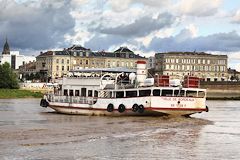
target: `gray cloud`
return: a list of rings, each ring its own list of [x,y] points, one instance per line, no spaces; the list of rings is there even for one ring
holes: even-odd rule
[[[84,44],[87,48],[92,48],[90,49],[98,51],[101,50],[105,50],[109,49],[112,45],[119,45],[125,42],[127,42],[127,39],[125,37],[110,35],[104,35],[96,34],[96,35]]]
[[[62,46],[64,42],[64,34],[69,33],[73,33],[73,29],[75,25],[75,21],[74,20],[69,13],[70,11],[69,0],[58,0],[46,1],[44,0],[21,3],[17,3],[11,0],[1,0],[0,13],[0,48],[5,40],[6,35],[8,37],[11,48],[20,50],[24,49],[29,50],[39,50],[57,47]]]
[[[151,42],[148,48],[142,47],[143,50],[148,51],[152,50],[157,52],[176,51],[195,51],[193,50],[200,51],[217,51],[230,52],[239,51],[240,49],[239,43],[240,39],[240,37],[237,32],[233,31],[232,32],[226,33],[222,33],[214,34],[207,36],[202,36],[194,38],[193,38],[189,36],[188,38],[186,37],[180,41],[178,41],[178,37],[184,32],[182,32],[174,37],[162,38],[154,38]],[[188,34],[190,34],[188,32],[184,31]]]
[[[175,21],[177,19],[170,14],[168,13],[162,13],[164,14],[160,14],[156,19],[151,18],[153,17],[145,16],[143,17],[134,21],[134,22],[127,25],[122,25],[115,27],[105,28],[105,26],[100,25],[100,26],[94,29],[94,31],[104,34],[113,35],[117,35],[127,37],[140,37],[145,36],[152,32],[153,31],[159,30],[165,27],[167,27],[171,26]]]

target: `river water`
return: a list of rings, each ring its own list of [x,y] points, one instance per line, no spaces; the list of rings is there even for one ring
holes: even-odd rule
[[[210,111],[207,113],[196,114],[189,118],[143,117],[109,117],[69,115],[57,114],[50,109],[41,108],[39,105],[39,99],[0,99],[0,159],[6,160],[47,159],[62,159],[66,160],[79,159],[135,159],[139,160],[144,159],[170,159],[199,160],[240,159],[240,101],[207,101]]]

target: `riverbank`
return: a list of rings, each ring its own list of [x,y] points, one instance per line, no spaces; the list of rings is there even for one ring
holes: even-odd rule
[[[44,95],[40,92],[36,92],[27,90],[15,89],[0,89],[0,99],[13,98],[40,98]]]

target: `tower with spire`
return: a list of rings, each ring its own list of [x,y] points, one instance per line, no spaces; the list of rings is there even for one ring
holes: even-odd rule
[[[6,37],[6,41],[4,45],[2,55],[10,55],[10,48]]]

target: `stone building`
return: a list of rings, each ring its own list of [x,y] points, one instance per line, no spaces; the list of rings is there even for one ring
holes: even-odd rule
[[[240,72],[235,69],[228,68],[228,80],[231,81],[240,81]]]
[[[147,68],[150,69],[154,69],[155,67],[155,57],[154,56],[150,56],[148,59]]]
[[[49,51],[42,53],[36,57],[36,71],[41,73],[41,74],[46,76],[49,80],[50,79],[58,77],[63,77],[63,76],[68,74],[69,71],[72,67],[70,61],[71,63],[71,57],[69,53],[65,50],[61,51]]]
[[[136,54],[130,50],[126,47],[121,47],[113,52],[104,52],[106,51],[95,52],[78,45],[73,45],[72,47],[65,49],[61,51],[49,51],[41,54],[37,57],[36,70],[47,77],[53,79],[58,77],[62,77],[65,75],[67,75],[70,70],[74,70],[88,68],[109,68],[122,67],[132,69],[136,67],[136,61],[143,60],[147,61],[147,59]]]
[[[155,56],[156,60],[156,64],[155,71],[160,74],[167,75],[168,75],[173,79],[178,78],[176,79],[181,79],[186,75],[192,76],[196,76],[206,81],[227,81],[228,79],[228,73],[227,69],[228,63],[228,59],[227,55],[215,55],[202,52],[198,53],[199,52],[170,52],[166,53],[156,53]]]
[[[131,68],[131,69],[136,67],[136,61],[139,60],[147,60],[147,59],[136,54],[134,54],[134,52],[130,50],[126,47],[121,47],[115,51],[114,52],[110,52],[102,51],[94,52],[89,49],[79,46],[73,46],[67,49],[70,53],[72,57],[73,67],[73,69],[92,68],[107,68],[118,67]]]

